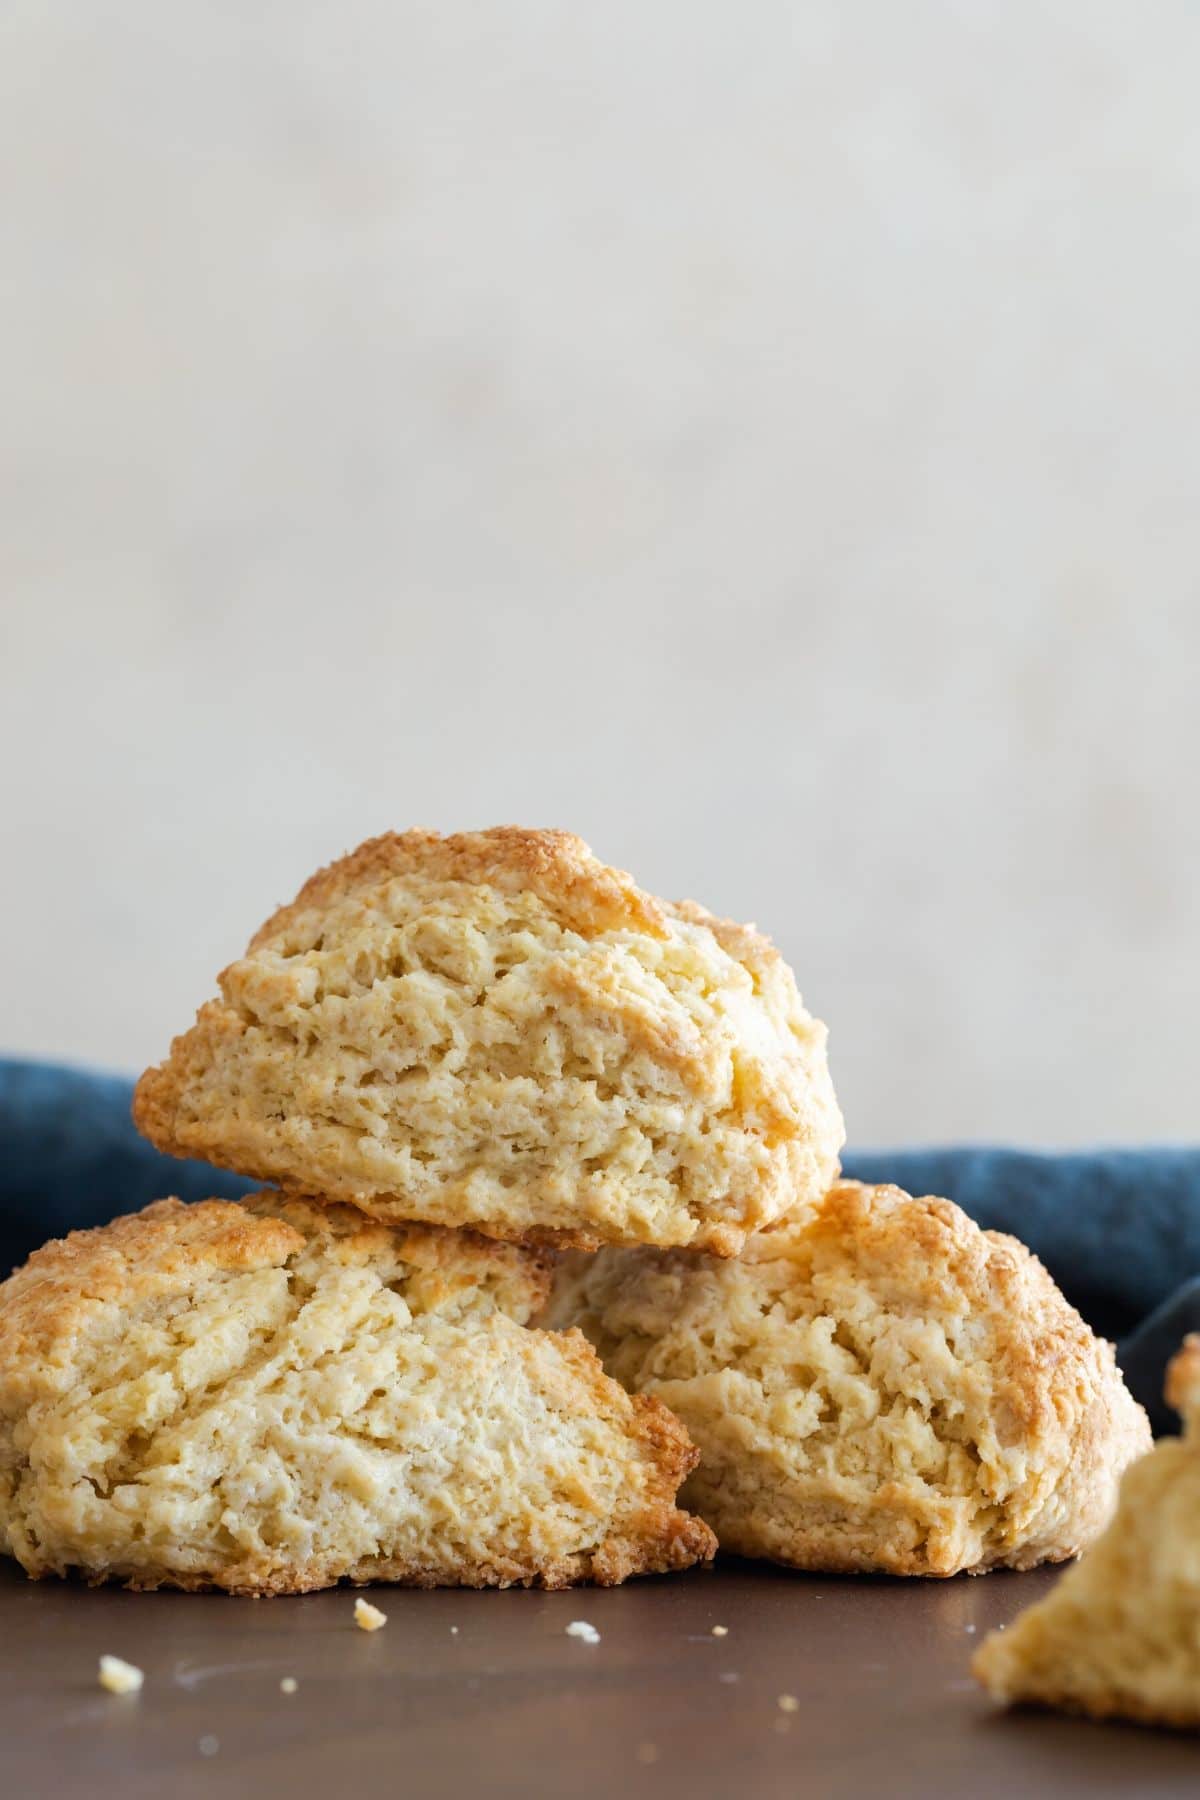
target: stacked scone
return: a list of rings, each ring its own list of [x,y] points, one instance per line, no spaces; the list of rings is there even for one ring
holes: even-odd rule
[[[420,831],[377,839],[319,874],[260,930],[168,1058],[138,1083],[134,1118],[154,1144],[272,1184],[247,1203],[162,1201],[139,1214],[47,1246],[0,1288],[0,1543],[30,1571],[270,1594],[350,1581],[559,1586],[683,1568],[726,1548],[807,1568],[939,1575],[1070,1557],[1107,1524],[1120,1471],[1150,1440],[1111,1357],[1020,1244],[979,1230],[953,1204],[837,1181],[843,1127],[827,1069],[824,1027],[804,1010],[790,970],[764,937],[686,904],[657,901],[568,834],[504,829],[452,837]]]

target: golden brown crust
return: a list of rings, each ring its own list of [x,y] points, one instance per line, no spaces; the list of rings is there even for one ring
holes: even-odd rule
[[[737,922],[712,913],[695,900],[686,899],[678,902],[659,902],[662,909],[677,919],[706,928],[736,962],[759,975],[782,963],[782,956],[772,940],[757,929],[753,924]]]
[[[610,1370],[631,1392],[656,1391],[684,1421],[704,1459],[683,1496],[716,1530],[725,1549],[815,1571],[937,1577],[1067,1559],[1099,1535],[1110,1513],[1120,1469],[1149,1445],[1148,1424],[1121,1381],[1110,1347],[1095,1339],[1034,1257],[1014,1239],[980,1229],[948,1200],[842,1181],[813,1214],[783,1221],[749,1239],[740,1261],[720,1264],[682,1252],[604,1250],[597,1258],[565,1258],[543,1323],[581,1326]]]
[[[249,1271],[278,1265],[303,1246],[301,1234],[280,1219],[257,1219],[236,1203],[214,1200],[193,1208],[171,1197],[154,1203],[142,1212],[117,1218],[102,1233],[84,1229],[42,1246],[0,1288],[0,1382],[23,1390],[37,1363],[44,1360],[99,1307],[144,1298],[185,1285],[191,1272],[202,1268]]]
[[[186,1287],[191,1276],[204,1272],[251,1271],[280,1266],[311,1242],[342,1262],[366,1262],[386,1247],[404,1261],[463,1283],[491,1277],[507,1282],[514,1312],[527,1319],[548,1298],[551,1276],[549,1260],[515,1246],[504,1246],[478,1234],[421,1226],[389,1227],[350,1207],[310,1197],[264,1192],[241,1202],[214,1200],[189,1205],[172,1196],[153,1203],[138,1213],[120,1216],[102,1229],[79,1230],[41,1246],[0,1288],[0,1381],[18,1381],[32,1358],[44,1358],[101,1304],[128,1306]]]
[[[675,1506],[675,1489],[696,1458],[682,1426],[657,1401],[632,1401],[606,1375],[585,1339],[524,1328],[549,1288],[544,1259],[470,1235],[422,1227],[391,1228],[337,1203],[265,1192],[242,1203],[163,1201],[111,1225],[47,1245],[0,1287],[0,1544],[32,1575],[81,1573],[86,1579],[254,1594],[301,1592],[340,1581],[556,1587],[684,1567],[713,1553],[711,1532]]]
[[[662,905],[640,890],[629,873],[598,863],[583,840],[568,831],[504,826],[445,836],[424,828],[379,835],[316,872],[304,885],[294,901],[278,909],[251,940],[251,950],[286,933],[308,914],[320,911],[354,889],[416,872],[444,880],[486,884],[513,892],[532,892],[554,904],[563,918],[584,935],[612,929],[630,929],[665,938],[666,923]]]
[[[248,1174],[293,1192],[321,1192],[393,1223],[404,1218],[476,1230],[502,1241],[579,1248],[630,1242],[686,1245],[736,1255],[748,1231],[818,1198],[836,1170],[843,1129],[827,1070],[824,1027],[804,1010],[789,969],[754,929],[714,918],[690,901],[673,906],[641,892],[626,873],[602,865],[575,836],[510,828],[445,838],[424,830],[377,838],[317,875],[259,931],[162,1066],[144,1073],[133,1100],[137,1127],[161,1149]]]

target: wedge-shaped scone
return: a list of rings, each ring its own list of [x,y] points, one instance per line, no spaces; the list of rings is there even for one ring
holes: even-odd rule
[[[513,1242],[690,1244],[733,1255],[748,1231],[821,1194],[835,1174],[844,1134],[826,1063],[825,1028],[804,1011],[789,967],[757,932],[648,895],[569,834],[504,828],[448,838],[424,830],[376,839],[317,875],[261,929],[163,1065],[142,1076],[134,1103],[137,1126],[161,1149],[228,1167],[290,1189],[350,1201],[377,1216],[470,1228]]]
[[[605,1251],[593,1259],[566,1257],[544,1324],[582,1327],[611,1372],[633,1393],[655,1393],[684,1421],[702,1456],[683,1499],[713,1526],[724,1549],[812,1570],[940,1576],[1068,1558],[1096,1536],[1109,1518],[1120,1470],[1150,1442],[1146,1418],[1124,1387],[1109,1345],[1097,1340],[1030,1253],[1013,1239],[982,1231],[949,1201],[845,1182],[832,1189],[819,1210],[752,1237],[738,1262],[651,1251]]]
[[[0,1287],[0,1543],[32,1576],[78,1571],[90,1579],[258,1594],[301,1592],[344,1580],[433,1585],[616,1583],[633,1574],[682,1568],[712,1553],[712,1533],[673,1504],[677,1487],[696,1459],[682,1427],[659,1402],[633,1401],[607,1377],[582,1337],[559,1338],[522,1323],[545,1295],[545,1274],[530,1254],[444,1231],[387,1228],[348,1208],[263,1194],[246,1203],[163,1201],[111,1225],[47,1244]]]
[[[1167,1399],[1184,1414],[1184,1437],[1163,1440],[1123,1476],[1116,1516],[1094,1549],[1059,1581],[1047,1598],[1026,1610],[1004,1631],[987,1638],[973,1661],[978,1678],[999,1701],[1059,1708],[1100,1718],[1118,1716],[1147,1724],[1200,1729],[1200,1337],[1190,1337],[1168,1372]]]

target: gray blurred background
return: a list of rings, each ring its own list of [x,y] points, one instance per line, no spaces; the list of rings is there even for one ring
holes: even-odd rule
[[[650,0],[234,4],[9,0],[0,13],[0,753],[6,781],[2,1046],[135,1069],[160,1054],[267,911],[319,863],[383,827],[562,823],[654,889],[759,922],[779,940],[831,1032],[835,1075],[856,1144],[971,1138],[1062,1144],[1195,1136],[1200,991],[1197,667],[1200,648],[1200,11],[1190,4]]]

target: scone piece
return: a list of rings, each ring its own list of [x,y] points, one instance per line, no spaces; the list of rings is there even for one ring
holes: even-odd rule
[[[1168,1371],[1167,1400],[1185,1415],[1184,1438],[1163,1440],[1123,1476],[1115,1519],[1094,1549],[1059,1581],[1048,1598],[1026,1610],[1004,1633],[995,1633],[983,1643],[972,1665],[980,1681],[999,1701],[1059,1708],[1100,1718],[1119,1716],[1146,1724],[1200,1729],[1200,1337],[1190,1337]]]
[[[1109,1517],[1120,1469],[1149,1445],[1149,1426],[1115,1368],[1111,1346],[1096,1339],[1035,1258],[1016,1240],[980,1229],[950,1201],[846,1182],[833,1188],[816,1214],[790,1219],[751,1239],[740,1262],[645,1251],[605,1251],[594,1259],[566,1258],[543,1324],[582,1327],[612,1374],[632,1392],[659,1396],[683,1420],[702,1455],[682,1498],[714,1527],[723,1549],[811,1570],[941,1576],[1069,1558],[1098,1535]]]
[[[825,1028],[803,1009],[790,968],[756,931],[714,918],[694,904],[657,901],[567,833],[502,828],[445,838],[424,829],[377,838],[317,875],[259,931],[162,1066],[142,1076],[133,1106],[138,1127],[161,1149],[358,1205],[375,1216],[472,1228],[510,1242],[690,1244],[735,1255],[748,1231],[821,1194],[835,1174],[844,1134],[826,1063]]]
[[[346,1580],[470,1586],[616,1584],[632,1574],[681,1568],[713,1553],[712,1533],[673,1504],[677,1486],[697,1459],[681,1426],[659,1402],[631,1400],[607,1377],[582,1337],[557,1338],[522,1323],[546,1293],[546,1273],[529,1253],[430,1228],[391,1229],[343,1207],[261,1194],[247,1203],[162,1201],[108,1226],[47,1244],[0,1287],[0,1544],[33,1576],[78,1571],[90,1579],[258,1594],[302,1592]]]

